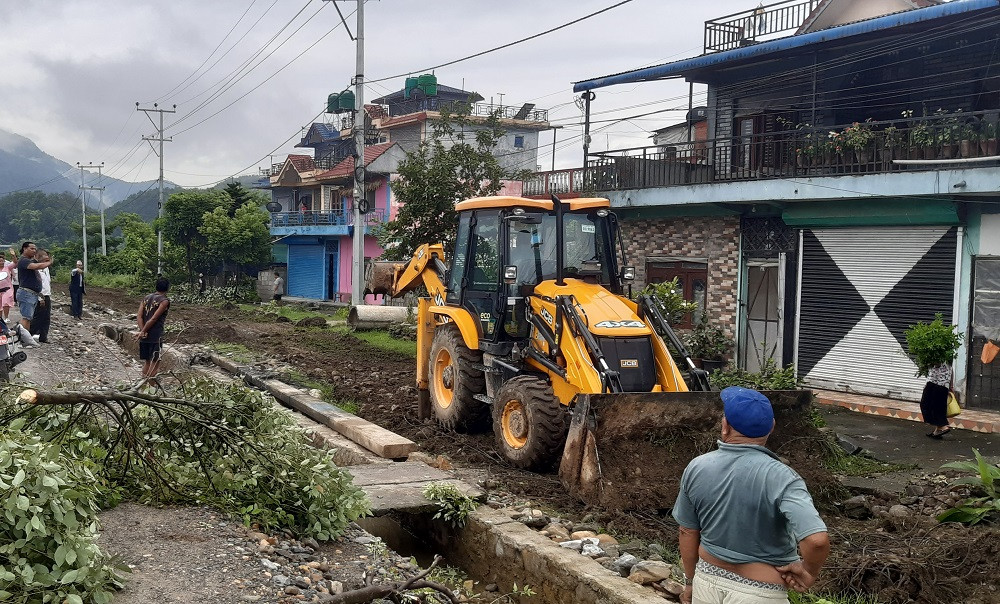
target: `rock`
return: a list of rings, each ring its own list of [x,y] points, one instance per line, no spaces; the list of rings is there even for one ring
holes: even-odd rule
[[[656,554],[662,556],[666,551],[663,545],[658,543],[654,542],[649,544],[647,548],[650,554]]]
[[[842,449],[845,452],[849,455],[854,455],[862,451],[862,447],[849,438],[838,434],[836,438],[838,444]]]
[[[344,590],[343,583],[339,581],[335,581],[331,580],[328,585],[328,589],[331,594],[337,595],[342,594]]]
[[[630,571],[628,578],[632,582],[644,585],[659,582],[670,578],[673,566],[664,562],[658,561],[643,561],[635,564]]]
[[[597,545],[588,543],[583,545],[581,551],[582,555],[592,558],[600,557],[605,555],[605,552]]]
[[[914,484],[908,484],[904,489],[907,495],[918,497],[924,495],[924,487],[920,485]]]
[[[308,394],[313,397],[316,398],[322,398],[323,395],[321,390],[320,390],[316,388],[313,388],[308,390]]]
[[[293,585],[285,586],[284,593],[287,595],[297,595],[301,594],[301,589]]]
[[[898,504],[891,506],[888,510],[888,514],[891,516],[901,518],[910,516],[912,512],[909,508],[903,505]]]
[[[531,528],[540,529],[549,524],[548,520],[545,516],[540,518],[529,515],[522,515],[515,519]]]
[[[550,522],[542,529],[548,533],[551,538],[560,540],[561,541],[570,540],[570,535],[568,529],[560,523]]]
[[[640,561],[637,557],[631,554],[627,553],[618,557],[613,563],[614,569],[618,571],[621,576],[628,576],[631,569]]]
[[[574,525],[573,530],[577,532],[588,531],[593,532],[596,537],[599,530],[597,526],[588,523],[585,516],[584,522]]]
[[[666,579],[658,584],[668,593],[678,598],[683,593],[685,586],[678,582],[670,579]]]
[[[602,533],[597,535],[599,542],[602,546],[609,545],[617,545],[618,541],[613,537],[605,533]]]
[[[571,539],[578,540],[589,538],[597,538],[597,533],[590,531],[583,531],[577,530],[570,534]]]
[[[867,497],[863,495],[858,495],[842,502],[841,505],[844,510],[844,515],[853,519],[865,519],[870,518],[872,514]]]
[[[282,566],[266,558],[261,558],[260,562],[263,567],[269,570],[278,570]]]
[[[291,321],[288,317],[284,316],[278,316],[275,320],[276,322],[285,323],[290,323]]]
[[[274,585],[278,587],[283,587],[288,584],[289,580],[287,576],[279,574],[272,576],[271,580]]]
[[[604,545],[600,545],[607,555],[613,558],[618,558],[620,555],[620,551],[618,545]]]
[[[568,540],[568,541],[559,542],[559,546],[564,548],[573,550],[578,552],[582,550],[583,546],[582,540]]]
[[[314,538],[310,537],[306,537],[301,540],[302,544],[313,549],[314,551],[319,549],[319,544]]]

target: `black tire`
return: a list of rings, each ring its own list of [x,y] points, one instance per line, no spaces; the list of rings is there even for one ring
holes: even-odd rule
[[[519,376],[511,379],[500,388],[493,406],[494,432],[499,452],[508,462],[517,467],[530,470],[547,470],[560,458],[568,430],[568,410],[556,398],[551,387],[545,380],[530,376]]]
[[[445,325],[436,329],[430,352],[429,366],[430,398],[433,415],[441,426],[459,432],[473,432],[486,430],[489,425],[489,405],[473,397],[485,391],[485,377],[481,370],[474,369],[473,365],[482,363],[482,353],[466,347],[458,327],[454,325]]]

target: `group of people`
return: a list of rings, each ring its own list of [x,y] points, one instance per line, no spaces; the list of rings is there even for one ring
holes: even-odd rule
[[[49,270],[53,259],[47,250],[38,248],[34,242],[26,241],[22,244],[20,255],[12,249],[10,253],[10,259],[4,259],[2,269],[3,277],[0,281],[0,311],[5,322],[9,317],[11,310],[16,303],[21,317],[20,327],[23,328],[21,342],[28,347],[47,342],[51,321],[51,276]],[[70,290],[73,302],[71,315],[80,320],[82,313],[82,297],[84,293],[84,279],[82,262],[78,261],[71,274]]]

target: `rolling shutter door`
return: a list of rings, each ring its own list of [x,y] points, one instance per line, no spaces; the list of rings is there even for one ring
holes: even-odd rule
[[[926,380],[916,376],[916,366],[905,354],[905,329],[918,321],[931,321],[938,312],[951,321],[954,293],[957,228],[866,227],[802,231],[802,266],[797,357],[798,374],[809,386],[918,400]]]
[[[288,276],[287,291],[290,296],[314,299],[324,299],[324,271],[325,245],[288,245]]]

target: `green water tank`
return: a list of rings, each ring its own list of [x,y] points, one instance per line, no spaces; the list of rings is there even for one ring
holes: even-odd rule
[[[418,86],[429,96],[437,96],[437,79],[435,75],[431,74],[424,74],[419,76],[418,77]]]
[[[341,111],[348,110],[355,110],[355,93],[349,90],[346,90],[340,94],[339,99],[339,107]]]
[[[339,93],[330,93],[328,97],[326,113],[335,113],[338,111]]]
[[[409,99],[411,95],[413,89],[417,88],[418,84],[418,78],[414,76],[406,77],[404,89],[404,98]]]

